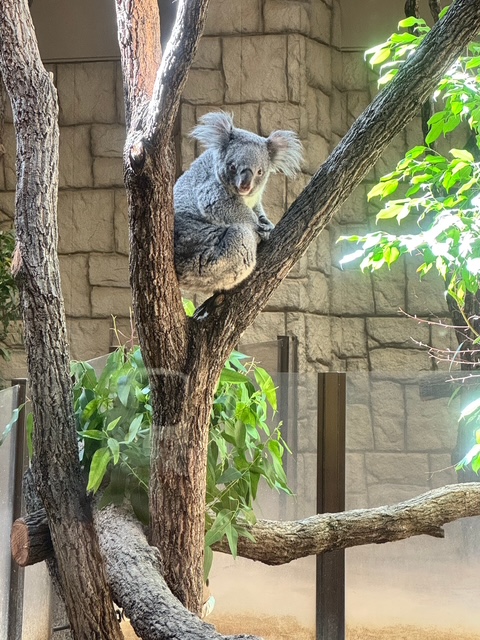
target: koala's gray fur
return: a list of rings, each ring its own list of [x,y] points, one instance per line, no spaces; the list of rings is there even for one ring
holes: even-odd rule
[[[290,131],[275,131],[267,138],[235,127],[231,116],[223,111],[205,114],[191,134],[205,146],[206,150],[177,181],[174,191],[175,223],[175,266],[181,286],[194,291],[209,293],[232,288],[247,277],[255,267],[258,242],[267,240],[274,226],[266,215],[261,202],[263,191],[270,173],[281,172],[292,178],[299,169],[302,157],[302,146],[296,134]]]

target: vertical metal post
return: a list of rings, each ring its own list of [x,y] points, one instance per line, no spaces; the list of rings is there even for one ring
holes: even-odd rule
[[[319,373],[318,378],[317,500],[317,512],[322,513],[343,511],[345,507],[345,453],[346,375],[342,373]],[[338,550],[317,556],[316,573],[316,636],[318,640],[345,640],[345,563],[343,550]]]
[[[282,424],[282,437],[294,454],[297,449],[297,443],[292,441],[296,436],[296,430],[291,430],[291,423],[295,421],[297,414],[297,389],[295,376],[298,372],[298,339],[294,336],[277,336],[278,348],[278,363],[277,367],[278,375],[278,414]],[[296,471],[296,465],[292,465],[291,457],[287,455],[284,459],[284,468],[292,488],[296,486],[296,477],[291,477]],[[288,499],[286,495],[281,493],[279,502],[281,519],[287,519],[287,505]]]
[[[15,430],[14,482],[13,509],[13,522],[22,515],[23,503],[23,494],[22,490],[23,476],[28,464],[28,456],[26,442],[26,410],[24,406],[19,415]],[[9,640],[21,640],[22,636],[23,601],[24,575],[24,569],[18,566],[12,558],[11,566],[10,583],[9,614],[8,627],[9,631],[8,636]],[[26,395],[27,379],[21,378],[12,380],[12,386],[18,385],[18,391],[16,397],[16,409],[26,404]]]

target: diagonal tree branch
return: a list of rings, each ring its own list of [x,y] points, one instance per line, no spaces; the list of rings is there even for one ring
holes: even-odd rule
[[[361,181],[391,141],[406,125],[434,89],[442,74],[480,30],[480,0],[456,0],[445,17],[434,26],[416,53],[403,66],[395,78],[375,99],[360,116],[330,156],[320,168],[271,234],[269,242],[260,245],[256,269],[250,277],[234,290],[206,303],[198,311],[197,316],[208,335],[209,344],[222,349],[222,356],[226,358],[244,330],[252,323],[271,295],[314,239],[331,219],[337,209]]]

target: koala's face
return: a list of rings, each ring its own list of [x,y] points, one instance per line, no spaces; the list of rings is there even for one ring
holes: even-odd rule
[[[263,189],[271,169],[271,165],[266,143],[258,136],[235,136],[224,149],[219,151],[218,175],[222,182],[232,191],[244,197],[254,195]]]

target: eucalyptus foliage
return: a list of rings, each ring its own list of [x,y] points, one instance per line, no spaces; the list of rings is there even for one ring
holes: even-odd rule
[[[379,199],[385,203],[375,218],[380,229],[363,235],[344,236],[340,239],[357,244],[359,248],[342,259],[342,264],[359,259],[361,269],[376,270],[385,266],[389,268],[405,254],[420,256],[422,261],[417,271],[422,276],[435,269],[445,282],[446,294],[455,300],[467,326],[474,336],[474,343],[480,343],[480,337],[465,310],[466,294],[476,295],[479,291],[480,255],[480,43],[472,42],[466,51],[446,72],[432,98],[437,109],[428,121],[428,131],[424,143],[409,150],[393,171],[382,177],[368,194],[368,200]],[[383,85],[392,80],[406,60],[418,47],[430,29],[423,20],[412,17],[399,22],[399,32],[392,35],[387,41],[365,52],[372,66],[380,66],[379,84]],[[459,464],[457,469],[470,465],[475,472],[480,470],[480,401],[476,400],[466,407],[460,417],[461,428],[472,428],[476,443]],[[383,221],[397,221],[398,233],[389,225],[388,231],[380,228]],[[468,141],[460,148],[456,148],[460,134]],[[439,151],[447,145],[450,149],[446,154]],[[457,144],[450,142],[454,133]],[[404,226],[408,224],[408,232],[404,232]]]
[[[235,557],[239,535],[251,537],[244,524],[256,521],[253,505],[261,479],[274,489],[290,493],[282,462],[286,446],[281,437],[280,426],[270,427],[277,409],[276,390],[272,379],[267,372],[242,354],[234,351],[222,372],[214,400],[211,418],[207,473],[206,536],[206,575],[210,569],[212,558],[211,545],[226,536],[232,553]],[[152,411],[148,378],[139,347],[128,348],[122,347],[111,353],[99,377],[87,362],[72,362],[72,374],[74,381],[74,409],[80,441],[80,455],[83,468],[88,475],[88,490],[94,493],[102,488],[100,506],[129,501],[138,518],[148,524],[148,491],[150,472]]]

